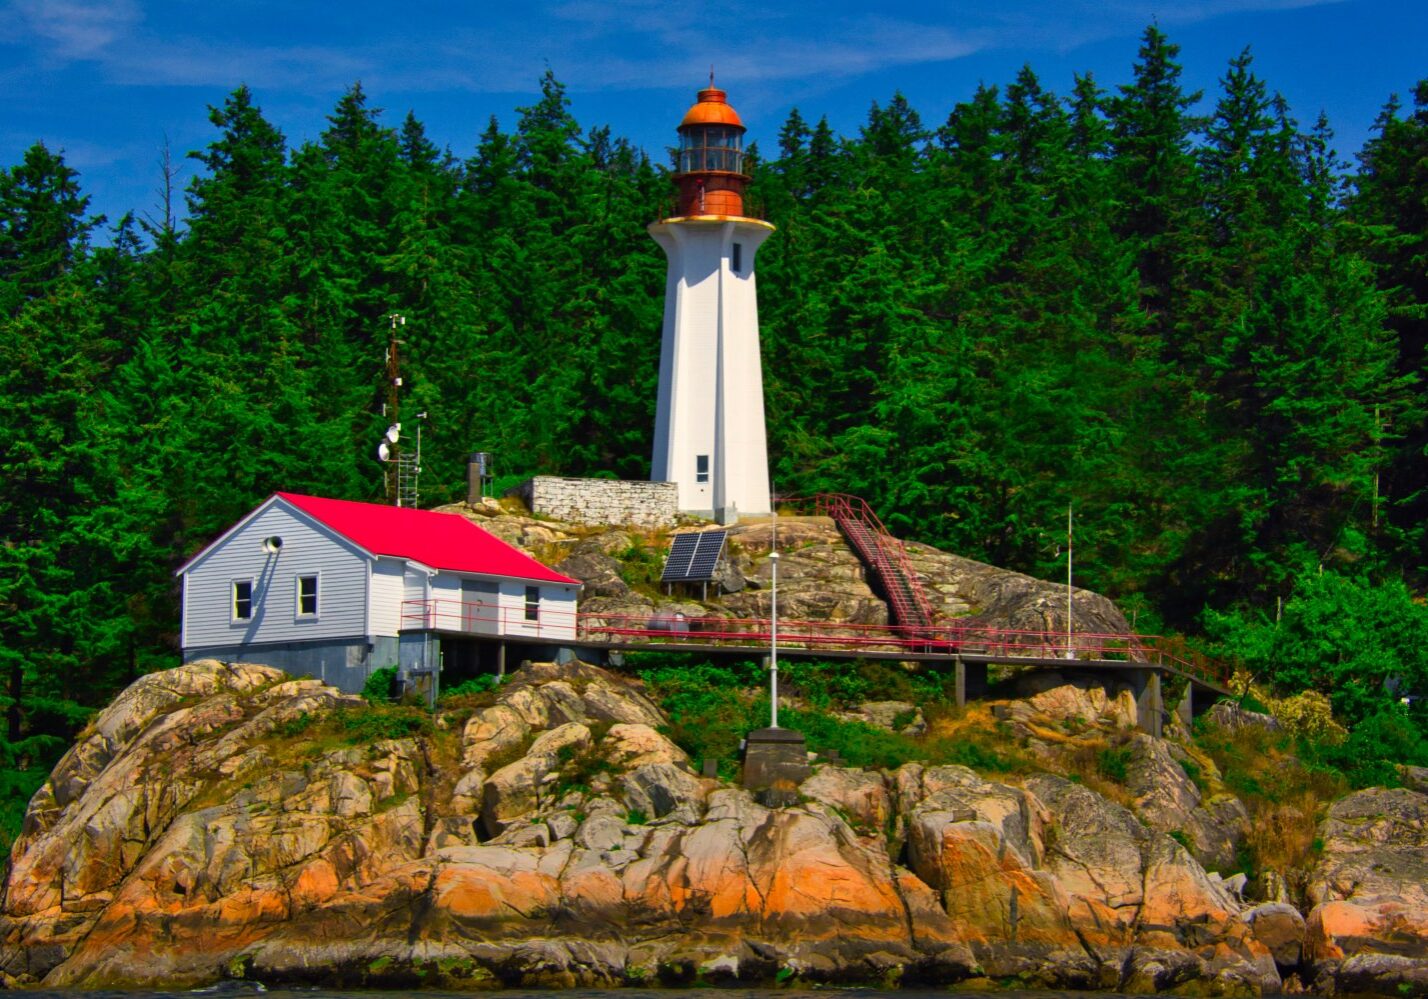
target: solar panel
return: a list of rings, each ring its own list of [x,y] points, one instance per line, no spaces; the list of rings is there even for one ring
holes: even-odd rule
[[[690,532],[674,535],[671,540],[671,547],[660,582],[708,581],[712,580],[727,537],[727,530],[718,529],[699,532]]]

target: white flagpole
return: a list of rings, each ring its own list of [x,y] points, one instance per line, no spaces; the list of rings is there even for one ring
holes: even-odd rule
[[[771,519],[771,631],[770,654],[771,708],[771,728],[778,728],[778,663],[777,659],[778,623],[777,595],[779,555],[777,551],[777,510],[773,509]]]

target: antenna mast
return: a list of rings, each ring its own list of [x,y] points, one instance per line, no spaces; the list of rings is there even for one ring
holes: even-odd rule
[[[399,346],[404,342],[397,339],[397,327],[405,325],[406,317],[396,312],[386,316],[390,323],[390,333],[386,356],[387,399],[383,406],[383,414],[392,421],[377,448],[376,457],[387,465],[384,471],[387,500],[394,505],[415,508],[419,503],[419,484],[422,424],[418,422],[415,452],[411,454],[404,453],[399,446],[400,433],[399,392],[403,382],[399,369]],[[417,421],[424,421],[427,415],[424,411],[416,415]]]

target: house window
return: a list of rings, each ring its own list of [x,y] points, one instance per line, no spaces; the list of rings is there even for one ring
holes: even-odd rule
[[[251,580],[235,580],[232,584],[232,601],[231,612],[233,621],[248,621],[252,619],[253,605],[253,584]]]
[[[742,244],[736,242],[732,244],[731,255],[731,268],[732,272],[737,274],[742,273]]]
[[[539,617],[539,603],[540,591],[538,586],[525,586],[525,601],[524,616],[526,621],[537,621]]]
[[[318,612],[318,575],[304,575],[297,578],[297,610],[298,616],[316,616]]]
[[[696,458],[696,483],[707,483],[709,480],[709,455],[698,455]]]

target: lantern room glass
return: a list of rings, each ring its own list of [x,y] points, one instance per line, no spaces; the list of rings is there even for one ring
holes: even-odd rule
[[[714,171],[743,173],[742,131],[738,129],[724,126],[692,126],[681,131],[681,142],[679,154],[679,173]]]

